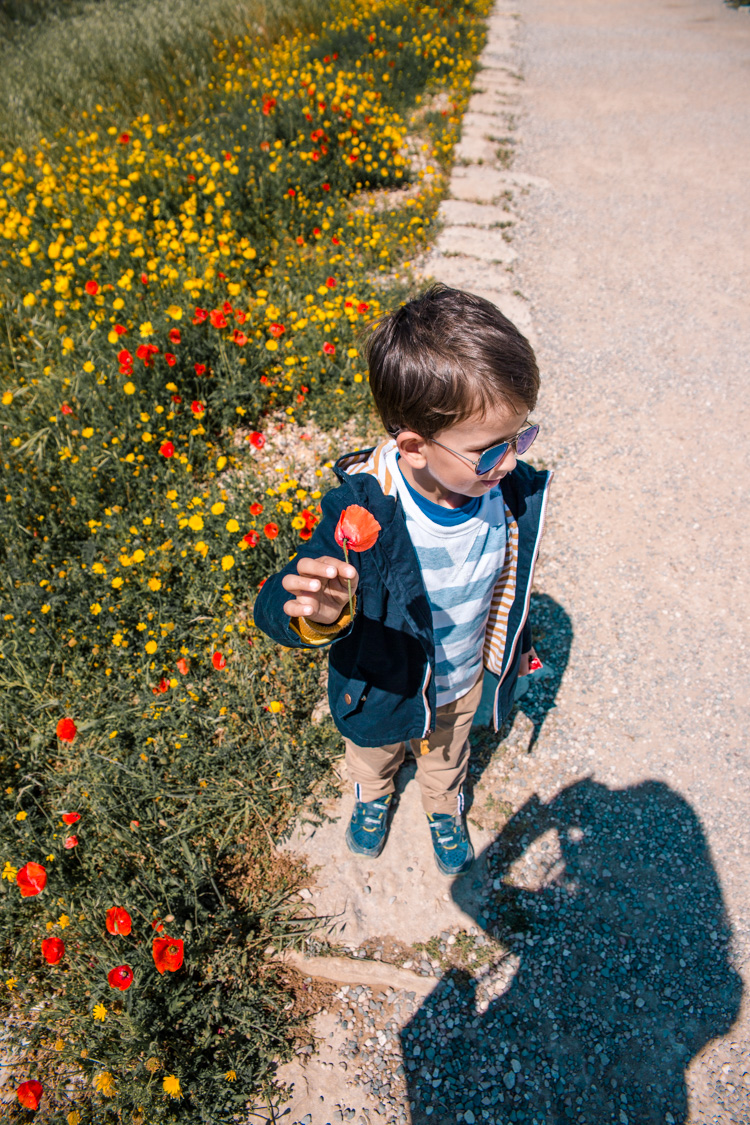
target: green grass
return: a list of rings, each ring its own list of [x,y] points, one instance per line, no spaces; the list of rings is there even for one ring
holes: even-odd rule
[[[213,69],[214,40],[251,33],[270,39],[292,29],[318,26],[331,7],[322,0],[71,0],[67,3],[36,0],[32,3],[6,2],[0,11],[0,149],[26,145],[74,122],[84,110],[90,113],[98,105],[110,110],[116,125],[147,112],[157,122],[171,118],[187,92],[195,95],[209,86]]]

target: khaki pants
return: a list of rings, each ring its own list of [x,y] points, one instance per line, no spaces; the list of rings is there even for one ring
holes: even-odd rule
[[[459,807],[459,797],[468,772],[470,748],[468,737],[473,717],[481,699],[483,674],[469,692],[453,702],[437,708],[436,728],[428,739],[429,753],[420,753],[420,739],[412,739],[411,744],[417,765],[417,777],[421,790],[423,807],[426,813],[447,813],[455,815]],[[395,776],[405,757],[406,747],[404,742],[385,745],[377,748],[361,747],[345,738],[347,772],[354,784],[358,800],[370,802],[395,791]]]

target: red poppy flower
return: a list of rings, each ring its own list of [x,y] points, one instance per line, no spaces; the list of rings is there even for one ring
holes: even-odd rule
[[[228,300],[222,303],[222,311],[227,315],[231,315],[233,312],[233,306]],[[223,276],[223,274],[219,276]]]
[[[189,182],[196,182],[196,176],[192,174],[188,174],[187,178]]]
[[[301,236],[297,236],[296,241],[298,245],[303,246],[304,244],[304,238]]]
[[[226,666],[226,659],[222,653],[217,651],[212,654],[212,663],[214,668],[218,670],[223,670]]]
[[[197,306],[194,313],[193,322],[195,324],[203,323],[207,319],[209,315],[207,311]]]
[[[179,345],[181,342],[181,334],[180,330],[176,328],[171,328],[168,333],[168,336],[171,342],[175,345]]]
[[[270,522],[265,525],[264,529],[264,533],[269,539],[273,539],[277,537],[279,533],[278,525],[273,522]]]
[[[57,937],[43,938],[41,945],[42,955],[47,962],[51,965],[57,965],[63,957],[65,952],[65,946],[63,941]]]
[[[116,324],[112,327],[114,331],[118,337],[123,335],[127,333],[127,328],[120,324]]]
[[[71,835],[64,840],[63,845],[66,850],[71,850],[77,846],[79,842],[77,835]]]
[[[33,1110],[37,1109],[40,1103],[43,1091],[42,1083],[37,1080],[29,1080],[20,1084],[16,1092],[19,1102],[25,1107]]]
[[[61,742],[73,742],[77,734],[77,728],[74,721],[69,718],[64,718],[58,721],[56,729],[57,736]]]
[[[263,510],[263,506],[260,502],[255,502],[249,506],[250,515],[256,516],[260,515]]]
[[[336,287],[336,280],[332,277],[328,277],[325,284],[328,288],[332,288]]]
[[[140,279],[143,284],[147,285],[149,280],[148,275],[148,274],[144,272],[140,275]]]
[[[259,146],[261,150],[266,152],[270,150],[270,143],[266,141],[262,141]]]
[[[270,385],[270,381],[266,375],[261,375],[260,380],[261,384],[266,385]]]
[[[364,302],[360,302],[357,306],[357,313],[363,314],[369,310],[370,306]]]
[[[239,346],[243,346],[248,343],[248,339],[247,335],[238,329],[235,329],[232,338],[234,343]]]
[[[181,396],[179,395],[173,394],[171,397],[171,401],[176,404],[181,404],[183,400]]]
[[[330,191],[330,184],[325,182],[322,186],[322,190],[326,192]]]
[[[327,355],[335,355],[336,347],[328,341],[323,344],[323,352]]]
[[[276,338],[280,337],[281,335],[285,333],[285,326],[279,323],[270,323],[269,330],[271,335]]]
[[[260,432],[254,431],[250,434],[248,439],[253,446],[258,449],[262,449],[266,442],[266,437]]]
[[[376,543],[381,526],[368,510],[358,505],[349,505],[341,514],[334,533],[335,541],[341,546],[345,545],[348,549],[360,552],[370,549]]]
[[[219,329],[227,326],[227,318],[221,310],[212,310],[210,313],[210,321],[213,327]]]
[[[189,668],[189,663],[185,658],[181,658],[176,662],[176,666],[182,675],[187,675]]]
[[[252,530],[243,537],[243,541],[250,547],[255,547],[259,540],[259,536],[258,531]]]
[[[314,226],[313,230],[313,234],[316,238],[320,238],[321,236],[321,232],[320,228]]]
[[[22,897],[34,897],[43,891],[47,882],[47,874],[45,869],[42,865],[32,862],[28,862],[17,872],[16,882],[19,887]]]
[[[114,989],[121,991],[126,991],[132,985],[134,977],[133,971],[129,965],[123,964],[110,970],[107,976],[109,985]]]
[[[275,97],[265,96],[262,107],[262,111],[264,115],[268,115],[272,112],[275,107],[277,103]]]
[[[167,363],[170,367],[175,365],[177,360],[175,355],[173,353],[165,352],[164,354],[164,358]]]
[[[175,452],[175,448],[172,442],[166,441],[160,446],[159,453],[166,458],[171,458]]]
[[[197,400],[196,400],[191,403],[191,410],[196,418],[201,418],[205,415],[206,409],[205,404]]]
[[[77,812],[64,812],[62,815],[63,822],[67,825],[72,825],[78,822],[81,818],[81,814]]]
[[[113,935],[121,935],[126,936],[130,934],[132,929],[132,921],[131,917],[126,909],[121,907],[112,907],[107,910],[105,923],[107,931]]]
[[[98,283],[94,280],[90,280],[86,282],[84,287],[87,294],[94,296],[99,292],[99,287]]]
[[[169,688],[169,681],[162,677],[157,685],[154,687],[152,689],[153,694],[162,694],[166,692]]]
[[[128,349],[121,349],[118,353],[118,362],[122,365],[132,365],[133,361],[133,357]]]
[[[198,363],[194,365],[195,374],[199,377],[205,374],[206,370],[207,370],[206,365]]]
[[[310,539],[312,535],[312,531],[306,528],[301,530],[300,530],[299,534],[301,539],[305,541]]]
[[[166,971],[175,972],[182,966],[184,954],[184,942],[180,939],[176,939],[166,936],[154,939],[152,949],[155,965],[160,975]]]
[[[74,411],[72,407],[66,402],[63,402],[61,406],[61,412],[65,415],[72,415]]]
[[[130,134],[124,131],[118,138],[119,143],[124,144],[129,143],[130,139]]]
[[[289,197],[295,197],[296,193],[294,189],[293,188],[289,188],[287,193]]]

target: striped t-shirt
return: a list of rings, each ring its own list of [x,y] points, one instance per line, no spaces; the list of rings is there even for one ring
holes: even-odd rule
[[[432,611],[435,648],[437,705],[441,706],[459,698],[473,687],[481,673],[485,634],[492,593],[505,559],[507,532],[504,500],[499,485],[482,496],[476,511],[471,503],[468,508],[473,514],[448,525],[432,521],[414,497],[398,466],[396,449],[386,455],[404,511],[407,529],[415,549]]]

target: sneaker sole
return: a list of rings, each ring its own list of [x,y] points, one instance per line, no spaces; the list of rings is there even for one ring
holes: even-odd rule
[[[354,854],[363,855],[372,858],[378,857],[381,853],[385,845],[387,837],[387,832],[375,849],[366,849],[356,844],[351,834],[350,826],[347,826],[345,837],[348,849]]]

